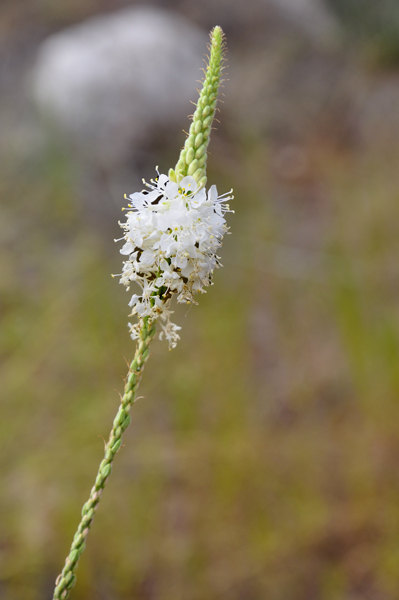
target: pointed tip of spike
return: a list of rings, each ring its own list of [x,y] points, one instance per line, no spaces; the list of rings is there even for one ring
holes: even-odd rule
[[[211,30],[210,35],[211,39],[216,38],[223,39],[224,37],[224,33],[221,27],[217,25]]]
[[[221,53],[223,54],[225,50],[225,35],[221,27],[220,26],[216,26],[211,30],[210,34],[211,46],[215,46],[220,48]]]

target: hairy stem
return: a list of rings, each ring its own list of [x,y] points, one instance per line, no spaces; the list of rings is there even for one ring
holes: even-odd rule
[[[140,336],[135,355],[129,369],[126,381],[124,392],[119,409],[113,423],[108,442],[105,448],[104,458],[100,464],[94,485],[91,490],[89,498],[82,508],[82,518],[76,532],[62,572],[57,578],[54,592],[53,600],[65,600],[76,581],[75,572],[81,555],[85,548],[85,542],[105,485],[112,469],[112,463],[121,446],[123,433],[130,423],[130,417],[129,412],[134,401],[144,367],[149,355],[149,345],[156,332],[156,322],[149,323],[146,317],[140,323]]]

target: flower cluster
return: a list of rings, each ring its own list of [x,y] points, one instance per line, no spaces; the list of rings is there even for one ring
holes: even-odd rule
[[[216,186],[212,186],[207,193],[204,187],[200,187],[192,176],[186,176],[178,183],[169,180],[166,175],[160,175],[157,179],[146,185],[148,189],[131,195],[126,222],[120,224],[124,231],[125,244],[120,252],[128,257],[123,266],[120,282],[129,289],[131,282],[137,282],[141,288],[140,294],[134,293],[128,305],[132,307],[132,314],[142,318],[147,317],[151,320],[161,318],[162,331],[159,338],[165,337],[169,342],[170,347],[174,348],[179,337],[177,331],[181,328],[171,322],[169,306],[172,296],[177,294],[177,301],[181,303],[196,303],[193,297],[196,292],[205,292],[204,287],[212,284],[212,274],[214,269],[220,266],[219,258],[216,253],[221,244],[223,236],[228,230],[224,216],[225,212],[230,212],[227,202],[233,197],[227,194],[218,197]],[[129,325],[133,339],[137,339],[139,332],[139,325]]]

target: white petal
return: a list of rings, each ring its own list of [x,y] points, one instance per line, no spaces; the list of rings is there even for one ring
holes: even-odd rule
[[[185,176],[181,181],[179,186],[181,189],[185,189],[185,191],[190,191],[193,193],[197,192],[196,191],[198,186],[196,181],[195,180],[192,176]]]

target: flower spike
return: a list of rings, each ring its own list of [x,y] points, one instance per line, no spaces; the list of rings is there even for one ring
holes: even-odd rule
[[[225,49],[224,34],[221,27],[217,26],[210,32],[210,55],[202,87],[185,144],[175,168],[169,170],[169,180],[179,183],[186,176],[192,176],[200,187],[205,186],[207,181],[206,172],[207,150],[210,139],[211,128],[215,113],[219,86],[222,81],[221,76],[224,67]]]
[[[224,214],[230,211],[228,201],[233,198],[230,193],[219,195],[215,185],[205,190],[207,149],[216,106],[225,49],[223,31],[216,26],[211,33],[210,56],[203,85],[188,136],[175,169],[171,169],[168,176],[157,172],[157,177],[146,184],[146,190],[130,195],[126,221],[120,224],[124,232],[121,253],[126,256],[119,281],[128,289],[132,283],[139,285],[129,303],[131,314],[138,317],[138,322],[129,325],[131,335],[137,342],[136,352],[130,366],[119,408],[89,498],[82,508],[82,516],[61,574],[57,577],[53,600],[66,600],[75,583],[77,565],[84,550],[87,537],[104,488],[110,476],[114,459],[121,447],[123,434],[130,422],[130,410],[137,397],[136,393],[144,367],[150,355],[150,343],[156,334],[157,322],[161,328],[159,337],[168,340],[170,349],[175,347],[178,340],[180,327],[170,321],[170,304],[174,295],[179,303],[196,303],[193,296],[211,284],[214,269],[221,266],[218,252],[224,235],[228,230]]]
[[[230,211],[228,202],[232,197],[230,193],[219,196],[215,185],[205,190],[207,148],[216,107],[218,90],[221,80],[225,50],[224,36],[221,28],[217,26],[211,31],[210,56],[202,88],[186,142],[175,169],[170,169],[167,177],[156,169],[158,177],[145,184],[148,189],[131,195],[126,222],[120,224],[124,232],[125,243],[120,252],[128,257],[124,262],[120,281],[128,290],[134,281],[140,288],[130,299],[131,315],[138,316],[138,323],[129,325],[132,338],[139,339],[142,319],[147,318],[152,322],[159,320],[161,329],[160,338],[168,340],[170,348],[174,348],[179,338],[178,332],[181,328],[170,321],[170,302],[174,295],[179,303],[196,303],[193,296],[199,292],[204,294],[206,287],[212,284],[212,272],[221,265],[217,252],[228,229],[225,219],[225,213]]]

